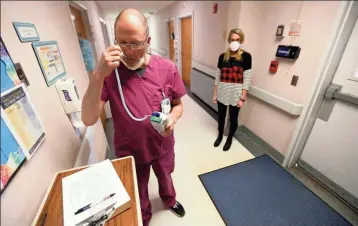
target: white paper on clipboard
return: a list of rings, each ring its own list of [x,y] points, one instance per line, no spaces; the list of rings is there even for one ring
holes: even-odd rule
[[[91,219],[101,215],[102,213],[107,214],[113,212],[113,208],[116,209],[121,206],[130,201],[130,198],[112,164],[110,160],[107,159],[88,168],[66,177],[62,179],[64,222],[64,226],[83,225],[87,225],[86,223],[80,224],[82,222],[87,222]],[[75,212],[79,209],[91,203],[96,203],[112,193],[116,193],[113,197],[104,201],[85,211],[79,214],[75,215]]]

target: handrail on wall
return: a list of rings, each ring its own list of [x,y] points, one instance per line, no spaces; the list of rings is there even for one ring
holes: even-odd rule
[[[299,116],[301,113],[303,109],[303,105],[302,104],[298,104],[291,101],[278,96],[255,86],[250,86],[249,95],[253,96],[268,104],[286,112],[287,113],[294,116]],[[207,67],[198,63],[194,62],[192,62],[192,67],[214,78],[215,78],[216,74],[216,70]]]

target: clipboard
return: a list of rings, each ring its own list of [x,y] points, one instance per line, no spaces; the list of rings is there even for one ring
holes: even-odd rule
[[[106,160],[90,167],[62,179],[64,222],[64,226],[80,226],[99,225],[123,212],[131,207],[131,200],[128,194],[116,172],[110,160]],[[114,194],[114,195],[99,202],[97,202],[110,194]],[[77,212],[84,208],[81,212]],[[85,208],[90,205],[90,207]]]

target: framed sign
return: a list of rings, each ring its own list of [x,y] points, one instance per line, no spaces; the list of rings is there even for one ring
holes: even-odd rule
[[[21,42],[26,42],[39,41],[40,39],[36,28],[34,24],[28,23],[17,22],[13,22],[13,25],[19,38]]]
[[[65,68],[64,65],[60,51],[58,46],[57,41],[47,41],[45,42],[36,42],[32,43],[33,48],[37,58],[43,74],[47,84],[49,86],[53,85],[57,80],[65,76],[66,74]]]
[[[45,138],[45,134],[42,126],[34,107],[31,102],[25,85],[23,83],[1,93],[1,99],[0,103],[1,107],[1,117],[4,121],[6,125],[28,159],[33,155],[40,145]]]

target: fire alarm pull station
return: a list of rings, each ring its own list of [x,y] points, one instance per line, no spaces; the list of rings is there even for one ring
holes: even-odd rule
[[[279,61],[275,60],[273,62],[272,60],[270,66],[269,71],[272,73],[276,73],[278,69]]]

